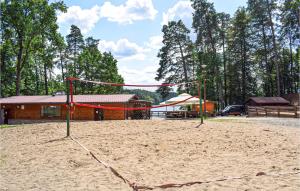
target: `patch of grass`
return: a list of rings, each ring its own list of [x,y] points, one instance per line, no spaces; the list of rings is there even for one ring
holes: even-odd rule
[[[0,166],[3,166],[6,162],[6,160],[7,156],[5,155],[0,155]]]
[[[236,119],[228,118],[230,119],[226,118],[211,118],[206,120],[209,120],[207,121],[218,122],[226,122],[241,123],[249,123],[246,121],[241,121],[240,119]]]
[[[0,125],[0,129],[9,128],[16,127],[16,125],[11,125],[3,124],[5,125]]]
[[[211,118],[206,120],[217,122],[229,122],[238,121],[235,119],[225,119],[215,118]]]

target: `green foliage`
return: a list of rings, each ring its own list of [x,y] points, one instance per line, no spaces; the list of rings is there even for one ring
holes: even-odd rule
[[[167,24],[169,25],[164,25],[162,30],[163,34],[163,47],[159,50],[158,56],[160,59],[159,64],[160,66],[157,72],[156,80],[160,80],[164,79],[164,83],[175,83],[188,82],[192,80],[194,76],[193,70],[194,66],[194,62],[192,60],[192,54],[193,48],[192,43],[189,37],[190,32],[186,27],[180,19],[178,22],[172,21]],[[163,87],[158,90],[160,92],[164,91],[163,97],[167,96],[170,89]],[[179,92],[183,89],[189,93],[189,86],[182,87],[184,86],[179,86]]]
[[[56,11],[65,11],[66,9],[65,5],[61,2],[57,2],[49,4],[47,0],[43,0],[11,1],[7,0],[5,1],[1,1],[1,33],[6,38],[2,38],[3,44],[9,44],[12,48],[14,53],[11,58],[15,65],[12,67],[15,69],[16,77],[15,82],[16,90],[16,95],[20,95],[22,84],[22,73],[26,65],[28,66],[29,62],[29,58],[32,54],[35,42],[42,38],[43,39],[51,40],[51,36],[57,32],[58,26],[56,22]],[[2,49],[5,51],[7,49]]]
[[[159,104],[162,100],[161,96],[160,95],[160,94],[153,92],[145,90],[137,89],[125,89],[121,92],[127,94],[134,94],[138,96],[139,98],[139,99],[148,101],[155,105]]]
[[[57,32],[58,26],[56,22],[58,11],[66,11],[66,7],[62,1],[50,3],[46,0],[6,1],[1,1],[1,43],[0,47],[1,55],[1,88],[0,96],[5,97],[15,95],[46,95],[51,94],[57,91],[62,91],[66,88],[64,82],[67,76],[82,78],[89,80],[123,83],[123,78],[118,74],[117,61],[110,53],[101,53],[98,49],[98,40],[88,37],[85,42],[78,26],[72,25],[70,30],[70,34],[66,36],[66,43],[62,36]],[[76,82],[74,86],[75,93],[96,93],[107,94],[120,92],[123,88],[107,86],[105,87],[83,84]],[[59,74],[56,69],[59,69]]]
[[[139,98],[139,99],[148,101],[152,103],[153,105],[157,105],[162,102],[173,97],[177,96],[178,95],[174,92],[168,92],[168,96],[167,97],[163,97],[159,92],[153,92],[145,90],[139,89],[125,89],[121,92],[127,94],[134,94],[138,96]]]
[[[98,49],[98,44],[99,40],[94,39],[91,37],[86,38],[86,45],[83,49],[82,53],[78,56],[79,69],[83,72],[78,76],[84,79],[94,81],[99,81],[119,83],[123,83],[123,79],[118,73],[117,64],[117,60],[109,53],[101,53]],[[103,94],[109,94],[116,93],[121,91],[122,87],[110,86],[96,86],[92,84],[80,84],[81,93],[87,93],[94,94],[92,93]]]
[[[278,0],[248,0],[246,9],[240,6],[232,19],[227,13],[219,13],[214,9],[214,4],[207,0],[191,0],[191,5],[194,10],[192,27],[196,35],[196,39],[194,43],[182,41],[182,46],[191,47],[192,56],[188,58],[188,66],[192,69],[188,76],[193,76],[192,79],[207,79],[207,98],[218,102],[219,108],[229,104],[237,103],[242,104],[251,96],[276,96],[299,91],[299,5],[299,1],[291,0],[284,0],[279,2]],[[183,82],[185,81],[184,75],[173,75],[174,70],[167,68],[176,64],[173,60],[177,57],[168,53],[175,49],[172,42],[176,42],[176,36],[169,34],[175,34],[178,29],[172,30],[170,25],[163,26],[163,46],[159,52],[160,66],[158,70],[156,80]],[[172,90],[167,87],[162,87],[157,90],[163,97],[168,95],[168,92]],[[195,87],[189,87],[190,94],[197,94]],[[187,90],[179,88],[178,93]],[[178,22],[174,21],[170,23],[174,25]],[[189,33],[184,34],[188,37]],[[202,65],[206,65],[205,69]]]

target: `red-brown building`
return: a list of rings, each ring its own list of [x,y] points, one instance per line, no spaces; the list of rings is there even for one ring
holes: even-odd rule
[[[101,105],[105,106],[114,107],[124,108],[124,110],[115,110],[97,109],[93,108],[85,107],[74,106],[73,111],[71,115],[71,119],[76,120],[113,120],[136,119],[146,119],[150,117],[150,110],[145,110],[136,112],[134,111],[126,111],[125,108],[151,106],[150,102],[139,100],[137,96],[132,94],[117,94],[113,95],[74,95],[74,102],[79,103],[97,105]],[[66,95],[57,95],[53,96],[16,96],[5,98],[1,98],[0,101],[1,110],[5,112],[8,119],[23,119],[32,120],[49,119],[62,120],[66,119]]]
[[[250,97],[246,103],[247,106],[286,106],[290,105],[290,102],[287,100],[281,97]]]

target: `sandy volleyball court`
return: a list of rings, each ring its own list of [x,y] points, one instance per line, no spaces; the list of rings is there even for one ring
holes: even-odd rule
[[[140,185],[152,186],[169,183],[182,183],[196,181],[212,181],[212,182],[174,188],[168,188],[163,190],[300,190],[300,128],[290,127],[283,125],[263,123],[258,120],[216,120],[208,120],[202,127],[195,128],[199,123],[198,119],[185,121],[175,120],[122,121],[87,122],[78,122],[72,123],[71,134],[99,158],[113,167],[125,178]],[[113,174],[109,169],[98,163],[77,144],[69,138],[65,138],[65,123],[47,123],[20,125],[10,128],[1,129],[0,146],[0,190],[104,190],[133,190],[127,184]],[[219,179],[229,179],[235,177],[242,177],[244,178],[219,181],[213,181]]]

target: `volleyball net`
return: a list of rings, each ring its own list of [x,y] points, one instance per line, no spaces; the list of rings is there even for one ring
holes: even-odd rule
[[[95,120],[116,119],[147,119],[151,118],[154,112],[165,112],[164,115],[168,110],[177,111],[177,117],[180,117],[180,111],[193,111],[193,116],[195,117],[199,116],[199,109],[197,110],[197,104],[199,105],[200,90],[198,82],[194,81],[182,83],[145,84],[129,84],[106,82],[87,80],[76,78],[68,78],[67,81],[68,90],[67,101],[67,105],[69,106],[71,119],[85,119],[94,118]],[[169,88],[170,94],[169,96],[163,98],[160,94],[155,91],[160,88],[163,89]],[[179,88],[183,93],[185,88],[196,89],[193,94],[184,93],[181,97],[175,93]],[[88,108],[95,111],[90,116],[86,116]],[[181,113],[182,117],[185,114]]]

